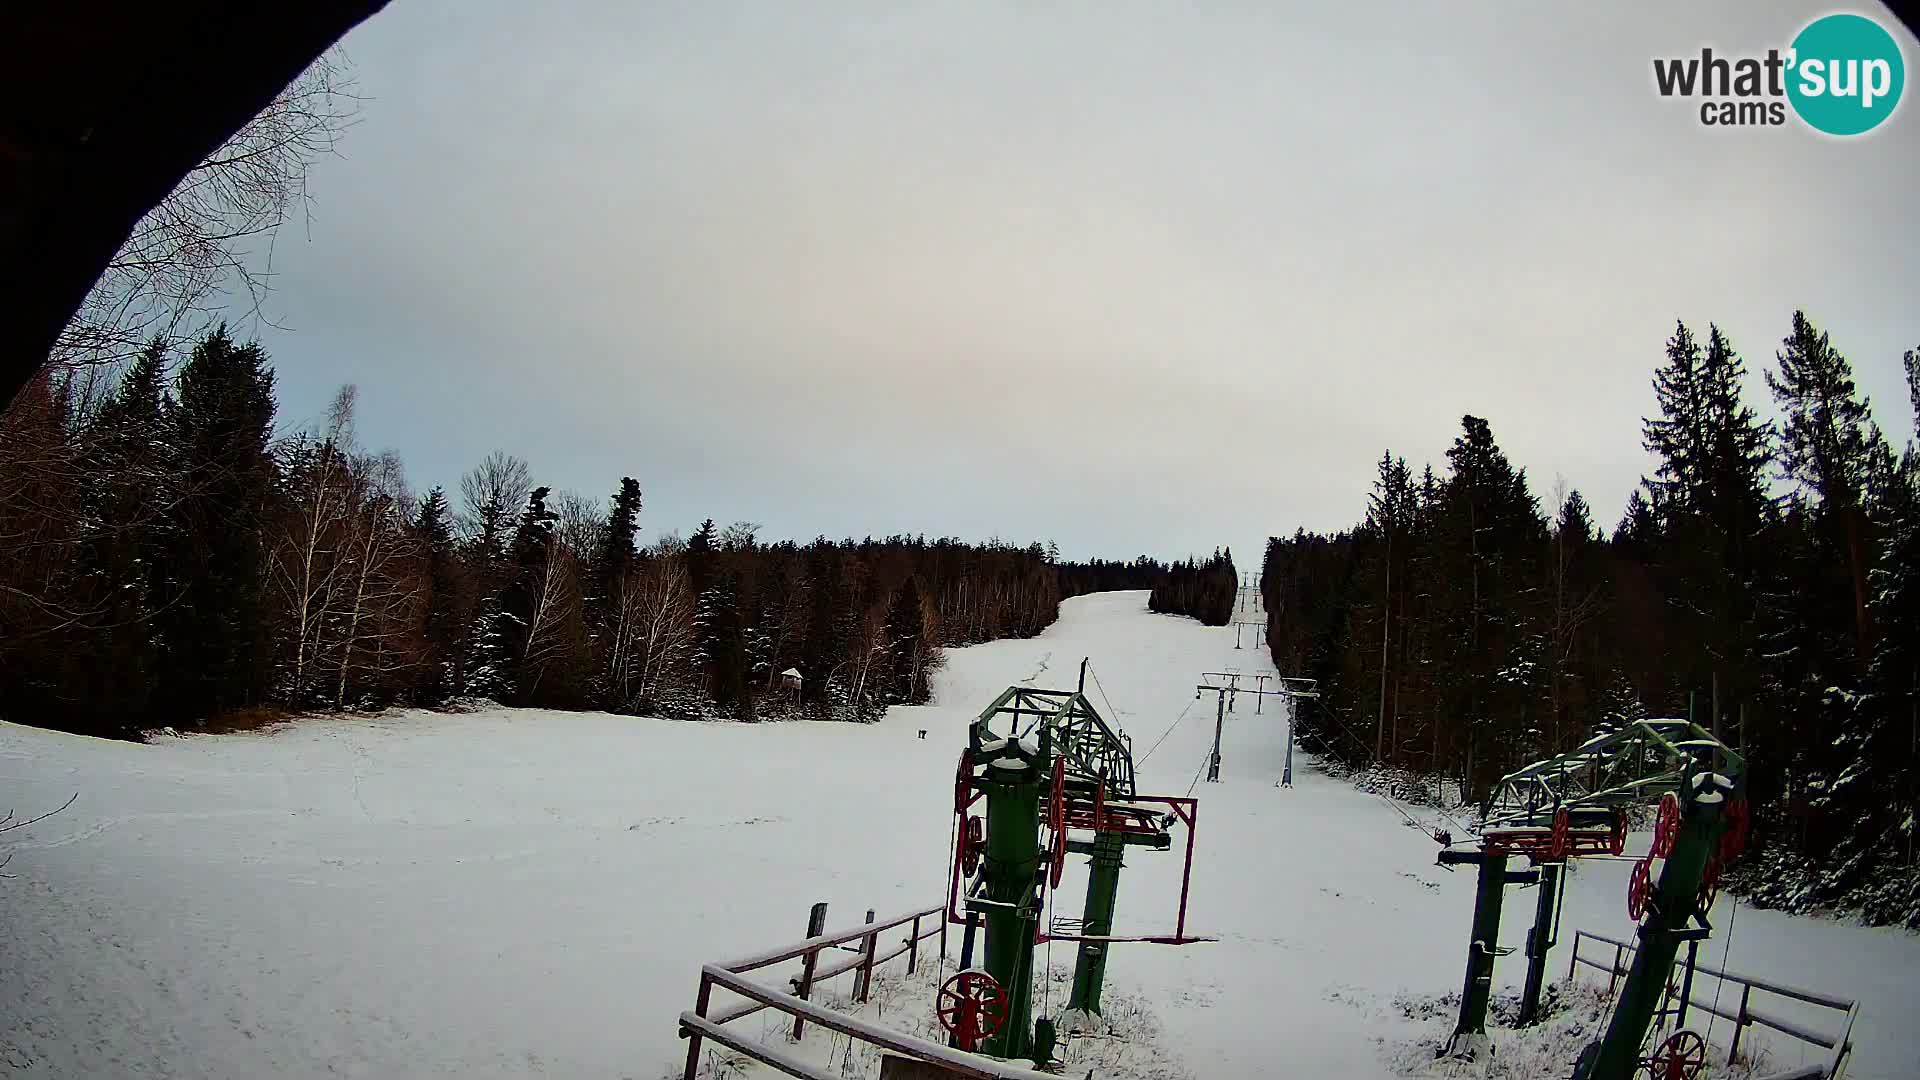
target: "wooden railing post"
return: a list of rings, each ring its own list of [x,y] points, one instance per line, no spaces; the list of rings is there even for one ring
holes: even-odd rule
[[[949,919],[944,907],[939,916],[940,920],[939,939],[940,959],[943,964],[947,954],[948,940],[947,936]]]
[[[876,952],[878,931],[868,932],[863,939],[863,959],[859,970],[857,994],[856,1000],[863,1003],[869,999]],[[876,913],[873,909],[868,909],[865,921],[870,924],[875,921]]]
[[[907,974],[915,973],[917,966],[918,941],[920,940],[920,922],[921,916],[917,915],[912,920],[909,944]]]
[[[809,1000],[819,950],[816,946],[804,954],[802,974],[797,989],[797,996],[803,1000]],[[811,907],[806,938],[811,939],[824,934],[827,909],[827,902],[818,902]],[[804,1018],[796,1014],[791,1037],[797,1041],[803,1036]]]
[[[1570,950],[1569,966],[1567,980],[1570,987],[1573,983],[1576,975],[1575,969],[1579,955],[1579,946],[1583,936],[1582,931],[1577,931]]]
[[[1735,1022],[1735,1027],[1729,1051],[1729,1065],[1736,1060],[1741,1036],[1744,1028],[1748,1023],[1748,1003],[1752,988],[1750,984],[1744,984]]]
[[[698,1031],[691,1031],[689,1035],[689,1047],[684,1074],[684,1080],[694,1080],[702,1047],[703,1037]],[[695,1008],[695,1013],[702,1018],[706,1017],[711,996],[712,982],[703,970],[699,986]]]
[[[1610,998],[1614,994],[1621,969],[1623,954],[1622,946],[1615,944],[1616,956],[1610,971],[1608,994]]]

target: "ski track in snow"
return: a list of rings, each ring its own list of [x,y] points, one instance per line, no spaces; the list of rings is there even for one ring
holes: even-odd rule
[[[811,901],[829,900],[831,927],[933,904],[944,896],[953,767],[970,720],[1005,686],[1042,678],[1069,686],[1084,654],[1138,745],[1150,744],[1188,704],[1202,670],[1271,671],[1261,650],[1234,650],[1231,630],[1147,613],[1144,592],[1071,599],[1043,636],[951,651],[932,706],[893,709],[878,725],[689,723],[527,710],[313,719],[263,733],[123,744],[0,724],[0,780],[24,817],[81,793],[73,808],[6,838],[16,857],[1,884],[0,1072],[35,1077],[661,1077],[683,1053],[674,1018],[691,1003],[701,963],[800,938]],[[1379,800],[1296,762],[1296,787],[1279,789],[1285,711],[1245,702],[1226,719],[1222,784],[1203,784],[1189,929],[1223,939],[1185,947],[1117,945],[1109,980],[1150,1001],[1196,1077],[1388,1076],[1387,1048],[1432,1031],[1393,1002],[1458,992],[1474,879],[1434,866],[1435,845]],[[1728,962],[1734,969],[1864,998],[1851,1077],[1867,1080],[1920,1076],[1920,937],[1740,908]],[[1563,980],[1574,928],[1625,936],[1624,863],[1591,862],[1576,868],[1549,977]],[[1115,932],[1167,932],[1173,925],[1181,859],[1173,852],[1128,852]],[[1193,708],[1140,771],[1143,793],[1183,793],[1212,742],[1212,709]],[[1520,944],[1534,907],[1531,891],[1509,891],[1502,942]],[[1073,862],[1054,914],[1077,916],[1085,869]],[[1499,986],[1517,988],[1525,962],[1517,952],[1499,964]],[[1802,1052],[1774,1038],[1776,1065],[1796,1064]],[[1727,945],[1722,932],[1701,953],[1717,966]],[[1071,966],[1072,946],[1051,949],[1053,966]]]

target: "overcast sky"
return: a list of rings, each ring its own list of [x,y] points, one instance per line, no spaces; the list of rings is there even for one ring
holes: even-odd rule
[[[313,224],[281,238],[272,311],[289,330],[266,329],[288,426],[316,418],[339,383],[358,384],[362,440],[402,452],[417,487],[446,484],[496,446],[529,458],[539,482],[605,497],[627,473],[643,485],[646,538],[712,518],[762,521],[767,537],[909,533],[1056,541],[1067,556],[1183,555],[1230,543],[1245,568],[1267,535],[1355,522],[1381,450],[1439,464],[1464,412],[1482,415],[1543,497],[1560,477],[1586,493],[1609,528],[1643,471],[1639,418],[1654,406],[1648,380],[1676,319],[1719,323],[1750,362],[1753,400],[1771,412],[1761,377],[1798,306],[1832,333],[1898,443],[1912,432],[1898,358],[1920,342],[1920,106],[1910,100],[1874,135],[1838,142],[1799,126],[1717,130],[1652,90],[1651,58],[1781,46],[1824,5],[1765,3],[1583,5],[1029,3],[496,3],[396,0],[345,41],[366,104],[361,122],[312,174]]]

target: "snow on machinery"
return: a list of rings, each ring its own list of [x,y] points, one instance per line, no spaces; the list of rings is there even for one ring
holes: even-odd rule
[[[1635,863],[1626,900],[1630,915],[1638,922],[1640,945],[1604,1036],[1584,1049],[1574,1073],[1577,1080],[1626,1080],[1645,1067],[1662,1077],[1691,1078],[1705,1063],[1697,1034],[1678,1032],[1647,1057],[1640,1050],[1672,973],[1680,944],[1694,948],[1713,931],[1708,918],[1723,864],[1746,843],[1745,760],[1699,726],[1682,719],[1647,719],[1587,741],[1573,751],[1529,766],[1501,778],[1488,802],[1477,850],[1441,852],[1442,865],[1477,864],[1479,880],[1459,1022],[1441,1054],[1472,1058],[1484,1047],[1503,888],[1511,882],[1536,882],[1540,890],[1535,922],[1527,937],[1528,972],[1522,996],[1521,1023],[1537,1021],[1547,952],[1550,948],[1566,859],[1623,854],[1630,808],[1656,803],[1658,814],[1651,852]],[[1511,855],[1525,856],[1536,869],[1511,873],[1506,866]]]
[[[1181,945],[1212,938],[1190,937],[1184,929],[1198,800],[1138,794],[1130,741],[1113,731],[1081,691],[1013,686],[998,696],[973,723],[956,774],[954,848],[951,859],[947,919],[965,926],[960,973],[940,991],[939,1013],[956,1047],[1004,1058],[1050,1059],[1059,1026],[1074,1030],[1090,1027],[1099,1014],[1108,947],[1126,941]],[[1113,915],[1124,851],[1130,845],[1168,851],[1175,822],[1186,826],[1185,863],[1177,918],[1171,934],[1114,936]],[[1033,1019],[1033,963],[1036,946],[1051,940],[1078,942],[1072,991],[1061,1016]],[[1045,921],[1050,891],[1059,886],[1069,852],[1092,857],[1083,917]],[[985,930],[984,959],[976,969],[973,953],[976,929]],[[971,812],[984,801],[984,815]]]

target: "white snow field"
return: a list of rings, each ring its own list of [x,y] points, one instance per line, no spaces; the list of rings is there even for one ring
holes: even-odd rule
[[[812,901],[831,902],[830,927],[938,903],[943,898],[954,767],[968,722],[1001,689],[1018,682],[1069,687],[1090,655],[1093,699],[1146,751],[1185,709],[1185,720],[1140,765],[1143,792],[1180,794],[1197,778],[1212,738],[1213,699],[1193,700],[1202,670],[1270,671],[1261,649],[1234,650],[1232,632],[1146,612],[1143,592],[1069,600],[1044,635],[952,651],[933,706],[895,709],[881,723],[696,724],[600,715],[495,709],[475,714],[393,713],[376,718],[314,718],[262,734],[161,739],[147,746],[87,739],[0,724],[0,801],[27,817],[79,793],[72,807],[3,843],[15,854],[0,883],[0,1071],[35,1077],[658,1077],[678,1070],[677,1014],[691,1006],[699,965],[801,938]],[[1139,1000],[1156,1012],[1165,1045],[1196,1078],[1391,1076],[1451,1027],[1447,1003],[1459,991],[1474,880],[1434,866],[1435,845],[1388,804],[1298,763],[1293,789],[1277,788],[1284,745],[1284,710],[1242,702],[1226,721],[1222,783],[1196,785],[1201,801],[1189,929],[1222,939],[1184,947],[1118,945],[1109,974],[1120,1000]],[[1920,1077],[1920,938],[1898,932],[1739,908],[1727,963],[1736,970],[1863,999],[1850,1075],[1861,1080]],[[1130,852],[1122,880],[1116,933],[1164,932],[1172,928],[1180,853]],[[1623,891],[1626,865],[1597,861],[1576,871],[1550,975],[1566,976],[1566,944],[1577,926],[1616,936],[1629,934]],[[1533,908],[1528,889],[1509,892],[1503,944],[1519,945]],[[1762,1037],[1776,1068],[1816,1059],[1784,1039]],[[1525,969],[1517,952],[1500,963],[1499,982],[1515,988]],[[1073,865],[1060,893],[1062,915],[1085,888]],[[1722,932],[1702,951],[1720,964],[1730,936]],[[1052,963],[1072,964],[1072,948],[1056,944]]]

